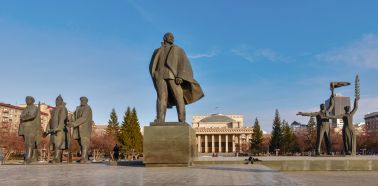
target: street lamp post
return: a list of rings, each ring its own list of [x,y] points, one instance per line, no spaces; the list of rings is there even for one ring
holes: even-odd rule
[[[278,156],[280,149],[275,149],[276,155],[277,156]]]

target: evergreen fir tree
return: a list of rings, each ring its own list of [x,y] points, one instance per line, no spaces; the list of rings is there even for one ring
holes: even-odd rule
[[[142,152],[143,148],[143,138],[141,133],[140,126],[137,115],[137,112],[135,108],[133,108],[132,113],[131,119],[132,127],[132,143],[133,149],[137,152]]]
[[[291,128],[288,123],[284,120],[283,119],[282,126],[282,151],[284,154],[288,152],[293,152],[294,150],[295,137],[293,132]]]
[[[108,122],[108,124],[106,130],[106,134],[108,137],[110,136],[114,138],[114,139],[118,139],[117,138],[119,134],[119,124],[117,115],[115,109],[113,108],[110,114],[110,118]]]
[[[132,143],[131,132],[132,134],[131,125],[131,117],[132,115],[130,107],[128,107],[127,110],[124,115],[120,131],[119,137],[119,141],[122,145],[124,150],[129,151],[132,149]]]
[[[255,122],[253,127],[253,131],[251,141],[251,149],[255,152],[259,152],[261,149],[261,145],[263,138],[263,132],[260,127],[258,119],[256,117]]]
[[[274,149],[281,149],[282,145],[282,133],[281,122],[279,112],[276,108],[275,115],[273,123],[273,127],[272,134],[270,142],[270,151],[273,152],[276,150]]]

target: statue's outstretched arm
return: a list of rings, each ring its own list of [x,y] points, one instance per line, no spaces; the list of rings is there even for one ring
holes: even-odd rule
[[[314,117],[319,113],[317,112],[298,112],[297,115],[306,116]]]

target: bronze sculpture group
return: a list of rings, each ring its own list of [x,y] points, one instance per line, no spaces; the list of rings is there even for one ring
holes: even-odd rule
[[[37,161],[38,152],[37,151],[41,136],[46,137],[50,134],[49,144],[50,150],[54,151],[54,155],[51,163],[62,163],[62,152],[69,148],[71,135],[70,128],[73,128],[73,137],[79,144],[81,152],[81,158],[80,163],[84,163],[88,162],[88,154],[90,142],[90,138],[92,129],[92,112],[86,97],[81,97],[80,100],[81,101],[80,106],[78,106],[73,114],[73,117],[69,118],[68,111],[63,100],[62,96],[59,95],[56,99],[56,107],[51,110],[51,116],[45,131],[42,133],[40,113],[40,106],[35,106],[33,97],[27,95],[26,100],[27,106],[23,111],[20,117],[19,135],[23,136],[25,144],[25,163],[29,164]]]
[[[68,149],[70,144],[71,128],[73,137],[78,142],[81,152],[81,163],[87,163],[92,129],[92,112],[91,108],[88,104],[88,100],[85,96],[80,98],[80,106],[78,106],[72,116],[69,116],[66,104],[60,95],[56,99],[56,107],[51,110],[51,118],[45,131],[43,133],[41,127],[40,105],[36,106],[34,98],[30,96],[26,97],[26,107],[21,114],[20,119],[19,135],[24,137],[25,145],[25,163],[31,163],[37,161],[38,147],[41,136],[47,137],[50,134],[50,142],[49,146],[54,152],[52,163],[58,163],[62,162],[62,154],[63,150]],[[157,94],[155,123],[160,123],[164,124],[167,109],[176,106],[179,122],[186,123],[185,105],[190,104],[202,98],[204,94],[199,84],[193,77],[193,73],[191,65],[183,49],[174,44],[174,38],[173,34],[168,32],[164,35],[162,45],[154,51],[151,60],[149,68],[150,74]],[[327,152],[330,156],[332,153],[331,128],[329,120],[335,118],[343,119],[344,125],[342,129],[345,155],[356,155],[356,136],[353,124],[353,116],[358,108],[359,92],[359,80],[357,75],[355,83],[355,94],[354,107],[351,111],[349,106],[345,107],[345,113],[341,115],[333,115],[329,113],[334,108],[334,89],[343,86],[349,85],[351,83],[343,82],[332,82],[330,86],[331,92],[329,105],[321,104],[318,112],[307,113],[299,112],[298,115],[316,117],[317,123],[316,155],[321,155],[321,144],[324,139]]]
[[[328,155],[332,155],[331,129],[329,121],[331,119],[342,119],[343,121],[342,135],[344,147],[344,155],[356,155],[356,135],[355,130],[353,124],[353,116],[356,112],[358,107],[358,100],[360,99],[359,86],[359,78],[360,77],[356,76],[355,83],[355,91],[354,108],[350,112],[350,106],[345,106],[344,109],[345,113],[340,115],[333,115],[330,113],[334,106],[334,89],[340,87],[350,85],[350,83],[346,82],[331,82],[330,86],[331,92],[330,102],[328,107],[326,108],[325,104],[320,104],[320,112],[312,112],[308,113],[300,112],[297,115],[316,117],[317,125],[316,153],[316,155],[321,155],[321,144],[324,138],[326,149]]]
[[[25,145],[25,163],[31,163],[37,161],[37,152],[40,136],[46,137],[50,135],[49,146],[54,152],[52,163],[58,163],[62,162],[62,151],[69,148],[71,132],[70,128],[73,128],[72,136],[78,142],[81,152],[81,163],[87,163],[92,127],[92,110],[88,104],[88,100],[85,96],[80,98],[81,103],[70,118],[68,111],[61,95],[56,98],[56,107],[51,110],[51,117],[46,129],[42,134],[40,114],[40,108],[34,105],[34,98],[30,96],[26,97],[27,106],[21,116],[19,135],[24,137]],[[160,123],[164,123],[167,109],[173,106],[177,107],[178,118],[179,122],[185,123],[186,119],[185,105],[190,104],[202,98],[204,95],[200,86],[193,77],[193,73],[191,65],[183,49],[174,44],[174,38],[173,34],[168,32],[164,35],[161,47],[155,50],[152,56],[150,67],[150,72],[157,94],[157,101],[156,106],[157,114],[155,122]]]

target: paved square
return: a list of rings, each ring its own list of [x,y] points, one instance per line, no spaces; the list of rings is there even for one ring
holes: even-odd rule
[[[325,185],[332,186],[357,186],[374,185],[378,185],[378,171],[295,171],[291,172],[284,172],[284,174],[290,177],[296,179],[300,183],[310,186],[321,186]]]
[[[118,166],[111,166],[103,164],[64,164],[60,165],[4,165],[0,166],[0,186],[37,185],[37,186],[58,185],[87,186],[92,185],[344,185],[376,185],[378,182],[378,171],[330,171],[278,172],[262,165],[208,165],[194,166],[189,168],[183,167],[140,167]]]
[[[74,186],[99,185],[299,185],[293,179],[287,178],[281,173],[260,165],[248,165],[196,166],[188,168],[184,167],[138,167],[116,166],[110,166],[102,164],[87,164],[83,165],[77,164],[64,164],[60,165],[10,165],[0,166],[0,185],[4,186],[13,185],[39,185],[43,186],[48,185],[70,185]]]

